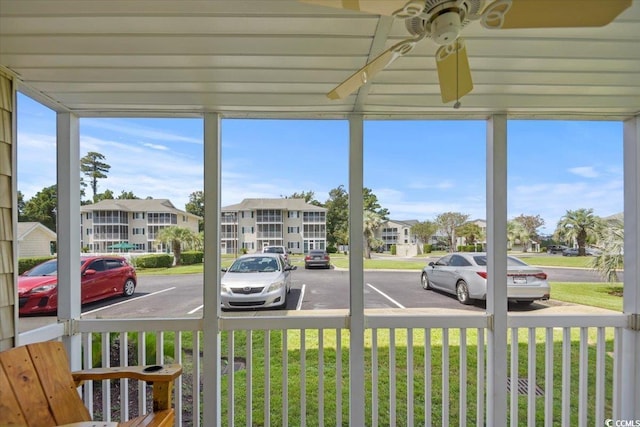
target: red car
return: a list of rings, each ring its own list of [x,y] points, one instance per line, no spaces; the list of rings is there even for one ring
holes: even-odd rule
[[[124,257],[104,256],[91,256],[89,257],[81,257],[81,304],[88,303],[119,295],[130,296],[134,294],[137,281],[135,269]],[[53,259],[38,265],[18,277],[19,312],[20,315],[57,312],[57,260]]]

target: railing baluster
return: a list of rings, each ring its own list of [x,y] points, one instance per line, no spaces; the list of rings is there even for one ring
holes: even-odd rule
[[[111,422],[111,391],[110,380],[102,380],[101,392],[102,394],[102,403],[103,421],[107,422]],[[110,333],[107,332],[102,334],[101,340],[102,348],[102,367],[106,368],[110,367],[110,355],[111,351],[110,338]]]
[[[282,347],[283,367],[282,390],[282,427],[288,427],[288,360],[288,330],[284,329],[282,332],[283,342]]]
[[[545,410],[545,427],[551,427],[553,424],[553,406],[554,402],[553,400],[554,376],[553,378],[554,370],[554,330],[551,326],[546,328],[545,353],[545,394],[544,398]]]
[[[146,365],[146,332],[138,332],[137,337],[137,361],[138,365]],[[144,381],[138,380],[138,415],[145,413],[146,409],[146,384]]]
[[[318,345],[318,409],[318,423],[319,427],[324,427],[324,330],[319,328],[318,332],[318,336],[319,340]]]
[[[253,388],[252,384],[253,372],[253,357],[252,355],[253,331],[249,330],[246,333],[246,353],[245,357],[246,383],[246,403],[245,407],[246,417],[246,425],[253,425],[252,417],[253,403]],[[235,361],[233,366],[235,367]]]
[[[175,380],[174,388],[175,398],[174,396],[175,418],[175,424],[173,425],[180,426],[183,424],[182,419],[182,406],[183,394],[182,377]],[[174,363],[183,365],[182,350],[182,332],[177,330],[174,334]]]
[[[342,423],[342,402],[343,404],[342,392],[342,330],[337,328],[336,333],[336,377],[336,425],[341,427]]]
[[[124,379],[120,379],[120,420],[125,421],[129,419],[129,406],[128,379],[122,378]],[[119,353],[120,366],[128,366],[128,336],[127,332],[121,332],[119,335],[120,344]]]
[[[442,335],[442,362],[441,360],[442,370],[442,426],[449,426],[449,409],[450,401],[449,380],[450,376],[449,359],[449,328],[443,328]]]
[[[579,367],[579,390],[578,413],[578,425],[581,427],[585,427],[587,424],[588,408],[588,336],[588,330],[585,326],[580,329],[580,347],[579,354],[580,358]]]
[[[519,371],[518,367],[519,357],[519,349],[518,328],[511,328],[511,347],[510,370],[510,413],[511,421],[510,425],[513,427],[518,427],[518,412],[519,408],[518,391],[518,381]]]
[[[227,332],[227,372],[228,378],[227,382],[228,388],[228,427],[234,427],[235,409],[234,400],[235,402],[234,389],[235,374],[234,365],[234,337],[235,331],[232,330]]]
[[[83,369],[89,369],[93,368],[92,353],[92,341],[93,333],[82,333],[83,359]],[[85,404],[89,411],[89,413],[93,415],[93,400],[94,396],[93,389],[93,381],[86,381],[83,386],[83,400]]]
[[[395,328],[390,328],[389,331],[389,399],[389,422],[392,427],[396,426],[396,419],[397,409],[396,400],[397,396],[396,381],[396,343],[395,345],[396,332]]]
[[[407,331],[407,359],[406,364],[407,368],[407,427],[413,427],[414,423],[414,399],[413,386],[414,382],[413,353],[413,329],[409,328]]]
[[[201,402],[201,395],[200,378],[201,374],[200,341],[200,331],[193,331],[193,347],[192,351],[193,365],[192,389],[193,393],[192,398],[193,405],[192,410],[192,419],[193,427],[200,427],[200,414],[202,413]]]
[[[623,335],[621,327],[616,327],[614,334],[614,355],[613,370],[614,374],[613,387],[614,396],[613,394],[612,414],[611,419],[621,419],[621,408],[620,408],[622,389],[622,379],[624,374],[622,371],[622,337]]]
[[[301,328],[300,333],[300,423],[302,427],[306,426],[306,330]]]
[[[371,376],[372,398],[371,406],[372,404],[372,427],[377,427],[378,425],[379,410],[378,403],[379,399],[378,388],[379,381],[378,364],[378,342],[377,337],[378,333],[378,329],[372,329],[371,363]]]
[[[606,352],[605,327],[597,327],[597,334],[596,359],[596,371],[595,410],[595,420],[605,420],[605,388]]]
[[[270,419],[271,402],[270,399],[271,390],[270,367],[270,363],[264,362],[264,383],[265,381],[264,390],[264,425],[267,427],[271,426]],[[265,356],[264,361],[271,361],[271,330],[264,330],[264,348]]]
[[[570,385],[571,373],[571,328],[566,326],[563,330],[562,357],[563,357],[562,366],[562,427],[570,427],[571,406],[570,408],[571,389]]]
[[[459,357],[459,427],[466,427],[467,409],[467,343],[466,328],[460,328],[459,332],[460,336]]]
[[[476,426],[480,427],[484,426],[485,408],[485,401],[484,397],[485,391],[486,378],[485,349],[485,341],[484,334],[485,330],[482,328],[477,328],[477,380],[476,403],[477,408],[476,417]]]
[[[431,338],[431,328],[425,328],[424,331],[424,400],[425,426],[428,427],[432,427],[432,371],[431,373],[432,365]]]
[[[535,427],[536,411],[536,339],[535,335],[536,331],[535,328],[528,328],[528,380],[527,401],[528,413],[527,422],[528,426]]]

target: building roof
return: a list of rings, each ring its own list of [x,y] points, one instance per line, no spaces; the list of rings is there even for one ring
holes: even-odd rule
[[[328,209],[307,203],[303,199],[281,198],[248,198],[237,204],[222,207],[222,211],[244,211],[260,209],[282,209],[292,211],[309,211],[326,212]]]
[[[133,212],[164,212],[177,213],[200,219],[200,217],[185,211],[178,209],[167,199],[111,199],[107,200],[103,200],[94,204],[82,205],[80,211],[83,212],[88,212],[110,210]]]
[[[343,118],[352,113],[381,118],[484,118],[494,114],[531,118],[622,118],[637,115],[640,109],[640,1],[634,1],[608,25],[589,27],[496,30],[485,28],[475,19],[461,28],[474,85],[473,91],[461,99],[461,108],[453,109],[453,102],[443,103],[440,94],[436,64],[437,45],[429,36],[377,74],[352,95],[340,100],[329,100],[325,94],[386,49],[410,37],[403,19],[320,6],[295,0],[217,0],[145,1],[0,0],[0,68],[18,76],[21,88],[57,110],[88,116],[116,112],[137,115],[199,115],[205,112],[219,112],[225,117],[272,117]],[[549,17],[581,15],[559,8],[539,6]],[[594,3],[615,3],[609,0]]]
[[[414,219],[408,220],[398,220],[390,219],[386,222],[391,222],[396,224],[408,227],[411,227],[416,224],[420,222],[419,221]]]
[[[44,225],[38,222],[18,222],[17,227],[18,241],[20,241],[27,237],[29,234],[38,229],[43,231],[50,236],[50,238],[55,240],[57,237],[56,233]]]

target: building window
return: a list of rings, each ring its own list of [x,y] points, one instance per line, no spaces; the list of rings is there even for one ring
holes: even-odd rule
[[[299,234],[300,232],[300,227],[288,227],[288,233],[291,234]]]
[[[187,222],[187,218],[184,214],[182,217],[183,222]]]
[[[93,231],[92,228],[87,228],[86,230],[86,234],[88,235],[92,235]]]
[[[313,222],[315,223],[326,222],[325,212],[303,212],[303,222]]]
[[[92,219],[92,214],[91,212],[87,212],[86,214],[86,218],[87,220]]]
[[[133,235],[144,235],[145,233],[145,229],[143,228],[133,228]]]
[[[172,213],[162,212],[150,212],[147,216],[147,220],[148,224],[166,224],[168,225],[173,224],[173,225],[177,224],[177,215]]]
[[[145,213],[143,212],[134,212],[133,215],[133,219],[144,219],[145,217]]]
[[[299,218],[299,211],[288,211],[288,218]]]

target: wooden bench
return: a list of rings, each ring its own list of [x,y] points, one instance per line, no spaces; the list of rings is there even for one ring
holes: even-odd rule
[[[179,365],[165,365],[153,372],[145,372],[144,367],[121,367],[93,369],[71,373],[68,358],[62,343],[50,341],[14,348],[0,353],[0,426],[13,425],[35,427],[45,427],[79,423],[91,421],[91,416],[81,399],[77,389],[86,380],[105,380],[127,378],[153,382],[153,412],[119,424],[119,426],[173,426],[175,417],[171,400],[173,381],[181,375],[183,368]],[[110,425],[95,422],[95,426]]]

